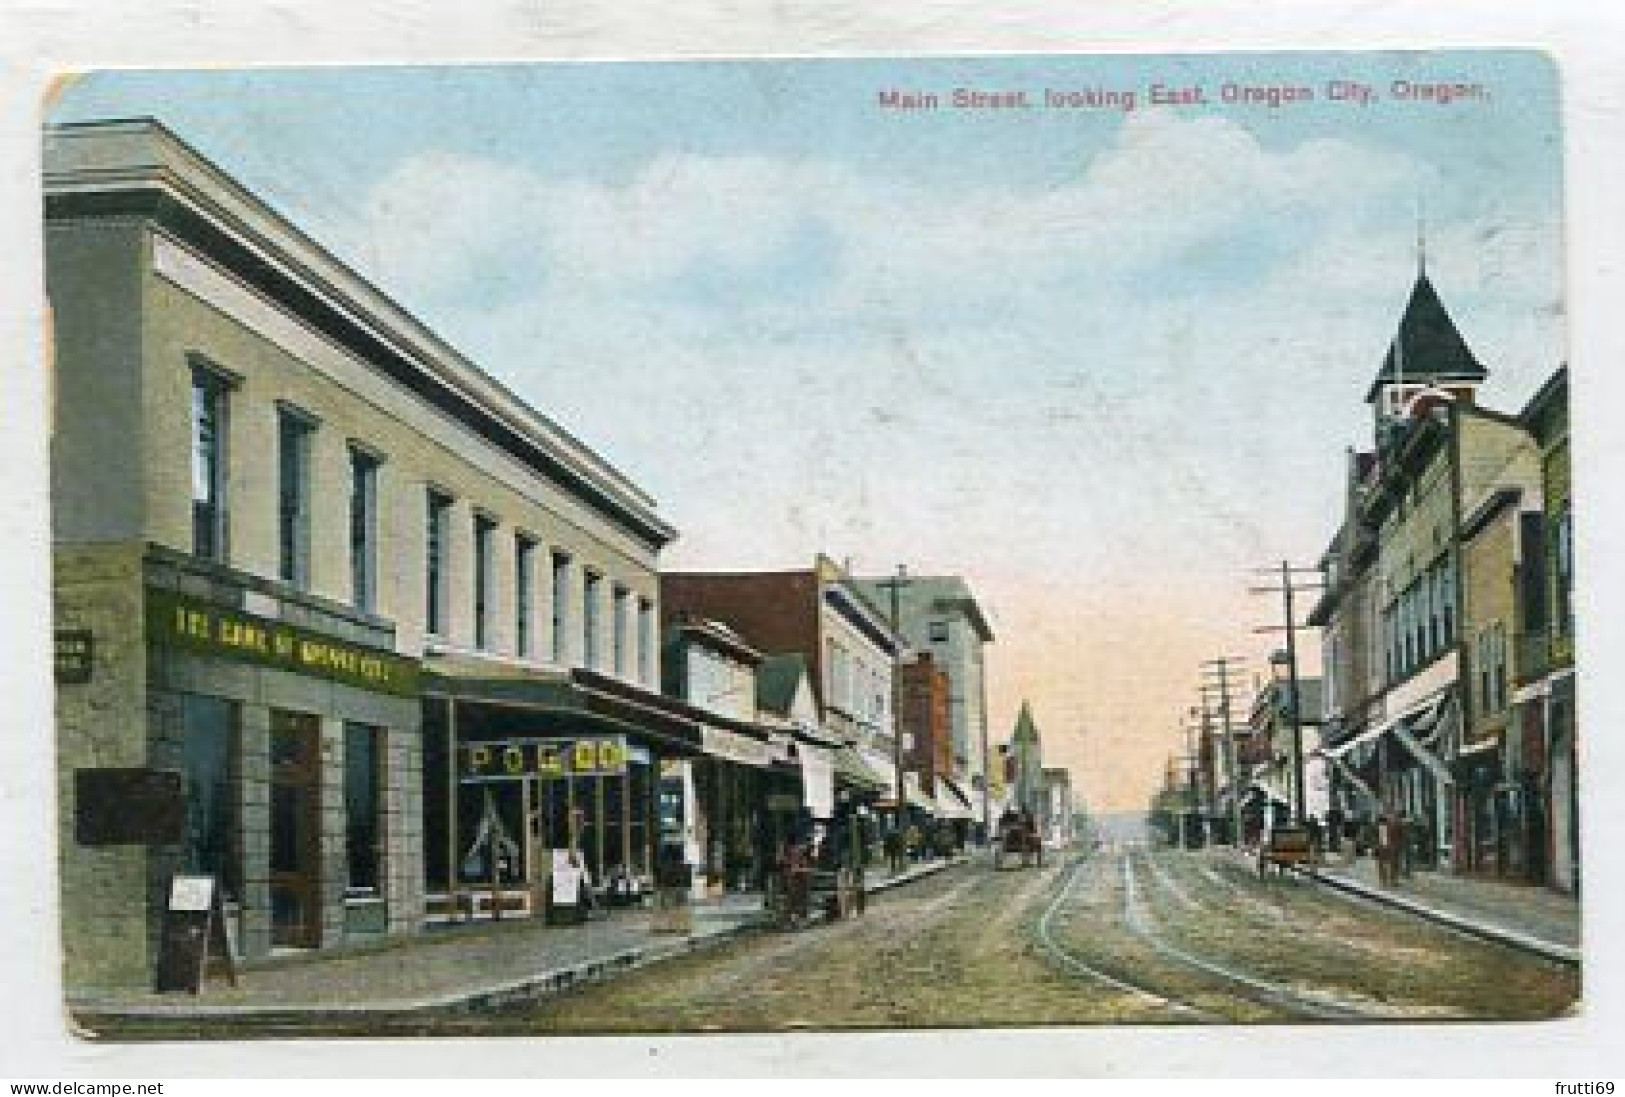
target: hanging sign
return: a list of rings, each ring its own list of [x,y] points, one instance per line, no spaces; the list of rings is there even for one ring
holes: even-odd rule
[[[713,757],[745,765],[764,767],[771,764],[771,753],[766,742],[727,730],[708,726],[701,726],[701,744],[703,752]]]
[[[458,749],[458,775],[462,781],[508,780],[529,778],[558,779],[576,777],[625,775],[629,752],[623,737],[600,736],[569,739],[514,739],[462,744]]]

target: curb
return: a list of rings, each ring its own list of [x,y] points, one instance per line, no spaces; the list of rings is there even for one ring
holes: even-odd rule
[[[1414,914],[1424,919],[1482,939],[1508,945],[1568,965],[1579,966],[1583,957],[1580,949],[1562,945],[1500,926],[1490,925],[1349,879],[1325,874],[1314,870],[1294,869],[1297,873],[1321,885]]]
[[[408,1001],[348,1004],[197,1004],[191,1008],[141,1003],[70,1003],[68,1009],[76,1024],[96,1039],[99,1029],[116,1028],[122,1024],[181,1024],[209,1021],[262,1024],[268,1029],[280,1026],[309,1026],[325,1019],[337,1024],[352,1024],[369,1018],[400,1019],[447,1013],[473,1013],[536,1001],[581,986],[605,981],[656,962],[709,949],[760,928],[759,919],[748,918],[712,930],[633,947],[566,966],[542,971],[497,985]],[[906,885],[968,862],[968,858],[960,857],[927,864],[907,873],[865,886],[867,895]],[[119,1039],[116,1030],[108,1039]]]

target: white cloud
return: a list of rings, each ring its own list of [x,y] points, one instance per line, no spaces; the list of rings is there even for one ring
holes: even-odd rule
[[[1515,402],[1556,364],[1558,235],[1552,214],[1449,196],[1429,164],[1339,136],[1273,148],[1224,118],[1130,114],[1112,144],[1079,160],[1075,178],[1045,189],[979,181],[925,191],[842,162],[668,153],[614,183],[561,178],[491,161],[428,154],[399,165],[364,197],[339,245],[471,355],[655,491],[683,534],[672,564],[751,567],[791,564],[820,549],[883,567],[897,562],[967,571],[988,599],[1020,606],[1025,628],[1037,612],[1023,586],[1036,576],[1075,587],[1149,582],[1177,592],[1194,635],[1247,634],[1235,608],[1246,568],[1288,555],[1312,559],[1332,531],[1345,445],[1364,442],[1363,388],[1378,364],[1411,282],[1415,197],[1431,194],[1430,265],[1447,304]],[[1056,721],[1119,722],[1112,682],[1100,682],[1095,712],[1049,711]]]

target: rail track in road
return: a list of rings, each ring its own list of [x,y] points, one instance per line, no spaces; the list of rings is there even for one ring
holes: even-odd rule
[[[1054,938],[1052,923],[1057,913],[1065,904],[1076,884],[1079,872],[1083,869],[1083,861],[1079,858],[1068,871],[1063,882],[1039,919],[1036,929],[1038,943],[1056,964],[1068,972],[1135,997],[1159,1008],[1166,1009],[1190,1020],[1222,1023],[1222,1018],[1198,1007],[1145,986],[1127,980],[1083,960],[1072,950],[1067,948]]]
[[[1260,977],[1234,964],[1227,964],[1194,954],[1167,941],[1157,928],[1154,918],[1140,902],[1135,858],[1130,854],[1123,857],[1121,863],[1124,885],[1125,916],[1131,929],[1161,955],[1173,961],[1245,989],[1245,995],[1301,1016],[1323,1021],[1353,1021],[1392,1018],[1391,1013],[1357,1005],[1330,1001]],[[1195,906],[1194,901],[1168,877],[1148,854],[1142,854],[1153,880],[1187,906]]]
[[[1235,963],[1224,963],[1192,953],[1167,939],[1141,897],[1141,885],[1133,854],[1120,855],[1121,902],[1113,906],[1123,929],[1184,978],[1144,970],[1144,964],[1127,971],[1128,964],[1103,959],[1069,944],[1055,934],[1056,923],[1072,898],[1081,874],[1091,866],[1087,856],[1074,861],[1038,920],[1035,931],[1038,944],[1056,966],[1080,978],[1129,994],[1189,1022],[1225,1023],[1236,1019],[1229,1011],[1198,1000],[1211,997],[1214,989],[1244,1008],[1264,1007],[1281,1020],[1354,1021],[1393,1018],[1392,1014],[1353,1004],[1335,1001],[1260,977]],[[1144,854],[1153,881],[1184,907],[1192,910],[1199,904]],[[1169,986],[1195,975],[1201,991],[1174,989]],[[1096,933],[1107,931],[1107,926],[1095,926]]]

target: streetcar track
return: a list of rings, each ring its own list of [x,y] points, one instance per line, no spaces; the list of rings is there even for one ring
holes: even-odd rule
[[[1122,979],[1083,961],[1055,940],[1050,927],[1056,913],[1065,903],[1076,883],[1084,863],[1080,861],[1075,863],[1037,924],[1037,934],[1039,942],[1049,955],[1067,970],[1157,1006],[1203,1021],[1220,1022],[1222,1018],[1198,1007]]]
[[[1323,1002],[1287,987],[1261,979],[1220,963],[1192,954],[1166,941],[1156,931],[1152,917],[1140,902],[1138,884],[1132,854],[1125,854],[1121,861],[1124,886],[1125,919],[1131,930],[1162,956],[1229,982],[1246,987],[1269,1004],[1322,1020],[1366,1020],[1392,1017],[1388,1011],[1378,1012],[1353,1006]]]

